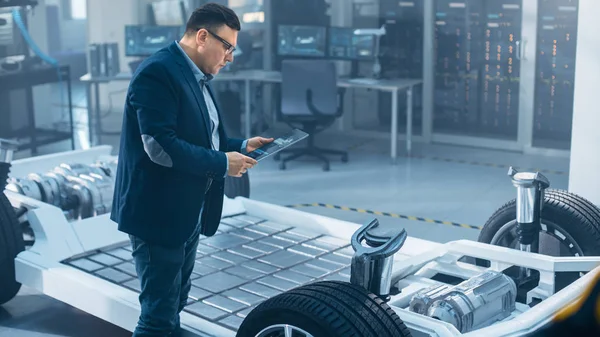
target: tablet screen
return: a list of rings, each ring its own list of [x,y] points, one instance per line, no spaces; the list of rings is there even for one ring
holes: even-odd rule
[[[259,161],[276,153],[294,144],[307,137],[309,135],[303,131],[298,129],[294,129],[289,133],[284,136],[275,138],[273,142],[269,143],[258,149],[247,154],[247,156]]]

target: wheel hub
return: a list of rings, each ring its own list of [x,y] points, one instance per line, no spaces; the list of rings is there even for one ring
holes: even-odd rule
[[[259,332],[255,337],[313,337],[313,335],[309,333],[302,329],[292,325],[286,324],[279,324],[277,325],[273,325],[266,328]]]

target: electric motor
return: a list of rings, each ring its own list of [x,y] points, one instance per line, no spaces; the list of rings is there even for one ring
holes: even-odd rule
[[[450,323],[463,333],[485,326],[509,316],[515,309],[517,290],[515,282],[505,274],[494,271],[487,271],[455,286],[445,285],[435,286],[420,292],[411,299],[410,306],[411,311]]]
[[[39,173],[31,173],[25,178],[10,178],[7,189],[58,207],[62,209],[69,220],[83,219],[111,212],[114,186],[113,177],[116,173],[116,160],[105,162],[100,162],[89,165],[77,163],[62,163],[51,171],[43,174]]]
[[[9,178],[7,183],[6,190],[12,191],[40,201],[42,200],[42,193],[38,184],[28,179],[22,178]]]
[[[115,160],[107,161],[98,161],[97,163],[93,164],[92,165],[92,166],[97,167],[103,170],[107,176],[108,176],[114,179],[116,176],[117,169],[118,163],[118,159],[113,159]]]
[[[27,178],[32,181],[36,182],[40,188],[42,198],[40,200],[58,207],[61,207],[63,203],[63,199],[67,196],[65,194],[61,194],[61,187],[59,181],[54,177],[47,174],[42,175],[37,173],[30,173]]]

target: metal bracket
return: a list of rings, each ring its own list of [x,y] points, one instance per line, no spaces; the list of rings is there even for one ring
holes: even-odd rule
[[[392,227],[386,228],[380,227],[377,219],[374,219],[370,222],[365,224],[353,234],[351,241],[355,253],[352,259],[351,270],[351,278],[350,282],[363,287],[388,302],[391,285],[391,275],[393,264],[393,256],[403,245],[407,237],[407,234],[404,228],[396,228]],[[363,240],[369,246],[363,246]]]

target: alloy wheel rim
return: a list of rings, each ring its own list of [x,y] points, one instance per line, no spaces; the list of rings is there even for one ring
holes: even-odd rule
[[[289,324],[275,324],[277,325],[272,325],[260,331],[255,337],[313,337],[311,334],[300,328]]]

